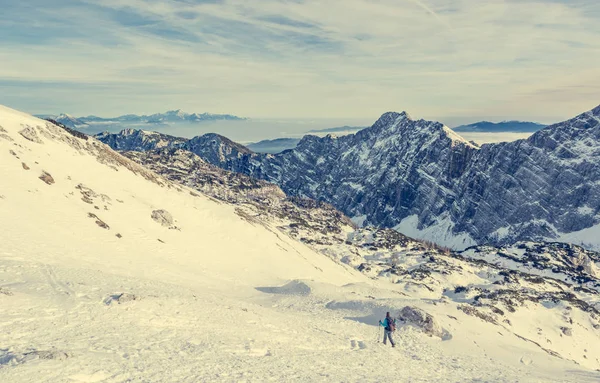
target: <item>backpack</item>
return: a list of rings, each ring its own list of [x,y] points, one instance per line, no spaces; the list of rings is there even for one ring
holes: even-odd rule
[[[393,332],[396,330],[395,320],[390,317],[385,319],[387,319],[387,325],[386,330]]]

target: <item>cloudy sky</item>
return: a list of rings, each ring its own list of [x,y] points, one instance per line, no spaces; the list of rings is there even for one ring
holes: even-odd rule
[[[76,115],[117,115],[127,113],[151,113],[179,108],[192,112],[230,113],[250,117],[297,118],[375,118],[387,110],[407,110],[414,116],[440,120],[523,119],[551,122],[575,115],[600,104],[600,1],[594,0],[133,0],[0,0],[0,103],[36,114],[66,112]]]

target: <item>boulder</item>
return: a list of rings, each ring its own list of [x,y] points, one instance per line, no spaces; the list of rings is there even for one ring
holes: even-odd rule
[[[398,318],[403,322],[414,326],[422,330],[422,331],[430,336],[435,336],[441,339],[447,339],[449,335],[441,326],[437,320],[433,316],[421,309],[413,306],[406,306],[401,311]]]
[[[42,173],[39,177],[39,179],[46,183],[46,184],[51,185],[55,183],[54,179],[53,178],[50,174],[45,171],[42,171]]]
[[[164,210],[160,209],[162,210],[155,210],[153,211],[151,216],[153,220],[162,225],[162,226],[169,227],[173,225],[174,220],[172,216],[168,211]]]

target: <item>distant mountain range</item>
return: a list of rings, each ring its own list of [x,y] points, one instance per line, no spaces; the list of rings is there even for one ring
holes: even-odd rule
[[[263,140],[255,143],[251,143],[246,146],[254,152],[261,153],[269,153],[274,154],[282,152],[282,151],[294,148],[300,141],[300,139],[292,138],[280,138],[276,139],[268,140]]]
[[[470,124],[458,126],[452,129],[457,132],[484,132],[488,133],[493,132],[528,133],[534,133],[546,127],[546,125],[533,122],[515,121],[505,121],[496,123],[487,121],[482,121]]]
[[[68,114],[52,115],[38,115],[39,118],[50,118],[70,128],[86,128],[91,125],[104,124],[161,124],[187,122],[189,123],[226,120],[241,121],[247,119],[242,117],[226,114],[196,113],[187,113],[179,109],[162,113],[158,113],[150,115],[142,115],[128,114],[113,118],[105,118],[91,115],[86,117],[74,117]]]
[[[322,129],[308,131],[308,133],[333,133],[346,132],[353,133],[363,129],[367,127],[364,127],[342,126],[344,127],[338,127]]]

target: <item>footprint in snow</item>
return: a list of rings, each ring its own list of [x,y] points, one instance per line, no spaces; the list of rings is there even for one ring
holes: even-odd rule
[[[530,358],[526,356],[523,356],[520,360],[521,363],[527,366],[533,364],[533,360]]]
[[[351,340],[351,347],[353,350],[360,349],[360,350],[368,348],[364,341]]]

